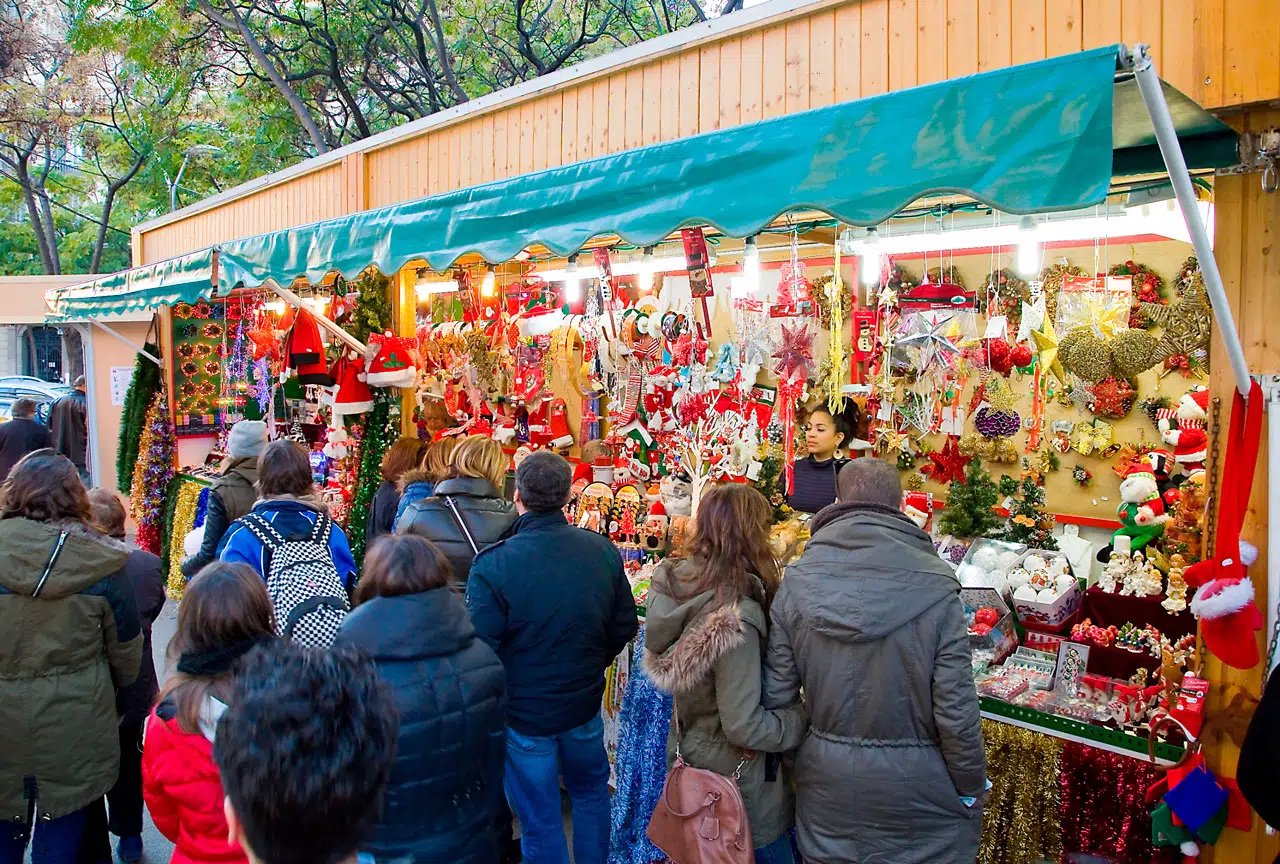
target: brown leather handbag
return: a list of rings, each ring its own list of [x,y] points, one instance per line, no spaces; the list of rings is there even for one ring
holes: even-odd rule
[[[662,793],[649,822],[646,833],[649,840],[675,864],[753,864],[754,852],[750,827],[738,783],[743,768],[753,756],[747,751],[730,777],[688,765],[681,756],[678,711],[673,704],[673,723],[676,734],[676,760],[668,772]]]

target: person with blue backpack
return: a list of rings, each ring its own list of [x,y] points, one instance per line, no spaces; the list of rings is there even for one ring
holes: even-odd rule
[[[347,537],[328,515],[327,508],[316,496],[307,455],[294,441],[278,440],[266,446],[259,461],[258,498],[250,513],[234,522],[221,541],[218,552],[220,561],[246,563],[265,579],[275,613],[277,635],[312,647],[330,647],[350,607],[350,596],[357,570]]]

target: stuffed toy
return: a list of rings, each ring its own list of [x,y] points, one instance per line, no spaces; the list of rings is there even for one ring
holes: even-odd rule
[[[1247,401],[1237,391],[1233,405],[1224,464],[1214,549],[1217,557],[1191,565],[1183,573],[1187,585],[1197,589],[1189,608],[1199,620],[1205,646],[1226,665],[1248,670],[1258,664],[1260,657],[1256,632],[1263,627],[1263,618],[1254,601],[1254,588],[1246,569],[1257,557],[1257,549],[1239,538],[1248,506],[1259,448],[1263,397],[1259,384],[1255,381]]]
[[[1183,395],[1170,416],[1162,416],[1157,423],[1163,441],[1174,448],[1174,458],[1177,464],[1187,475],[1204,470],[1207,453],[1207,435],[1205,430],[1207,425],[1209,395],[1207,389],[1198,387]]]
[[[349,454],[349,436],[343,427],[337,426],[329,429],[326,442],[322,452],[331,459],[337,460],[346,458]]]
[[[660,500],[664,507],[665,511],[669,517],[690,516],[692,511],[692,485],[689,480],[676,474],[670,474],[662,478],[660,485]]]
[[[1129,537],[1133,551],[1141,550],[1163,533],[1165,523],[1169,521],[1155,476],[1148,465],[1139,462],[1130,468],[1120,486],[1122,504],[1116,509],[1123,526],[1113,534],[1113,539],[1121,535]]]

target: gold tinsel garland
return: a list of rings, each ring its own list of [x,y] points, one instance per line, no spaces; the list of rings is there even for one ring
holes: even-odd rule
[[[186,583],[181,567],[184,556],[183,541],[188,533],[194,529],[199,500],[203,486],[194,482],[185,482],[179,489],[172,522],[170,528],[170,562],[167,580],[167,593],[170,598],[179,601]]]
[[[1059,813],[1059,798],[1062,742],[1056,737],[985,719],[982,724],[987,760],[987,775],[992,784],[991,794],[983,815],[983,824],[978,861],[982,864],[1022,864],[1041,859],[1058,861],[1063,850]]]

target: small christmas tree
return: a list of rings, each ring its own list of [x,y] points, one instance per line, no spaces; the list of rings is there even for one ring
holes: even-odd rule
[[[1021,482],[1018,492],[1010,506],[1010,518],[1004,527],[993,536],[1007,542],[1023,544],[1033,548],[1057,550],[1057,543],[1051,532],[1055,522],[1054,517],[1044,512],[1045,490],[1030,477],[1025,477]]]
[[[998,501],[997,487],[990,474],[976,458],[966,464],[964,481],[951,483],[945,510],[938,519],[939,532],[959,538],[975,538],[984,536],[998,525],[999,521],[993,511]]]

